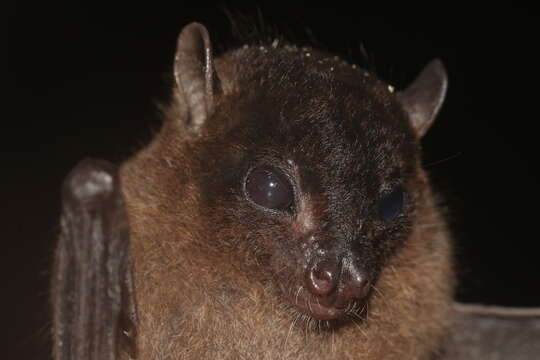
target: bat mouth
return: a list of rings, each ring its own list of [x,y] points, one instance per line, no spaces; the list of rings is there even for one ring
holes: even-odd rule
[[[352,311],[354,311],[355,307],[352,301],[341,306],[328,305],[324,304],[322,300],[308,293],[304,287],[299,287],[294,297],[287,296],[287,301],[292,305],[295,310],[316,320],[333,320],[342,319]],[[288,291],[283,293],[289,293]]]
[[[317,302],[309,302],[309,299],[307,303],[303,303],[295,304],[295,308],[301,312],[309,316],[314,319],[319,320],[331,320],[340,319],[344,317],[347,313],[346,308],[327,307]]]

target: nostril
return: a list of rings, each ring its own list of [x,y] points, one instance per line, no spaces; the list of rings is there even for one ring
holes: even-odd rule
[[[348,284],[347,283],[349,289],[351,298],[360,299],[364,298],[367,294],[369,290],[370,285],[365,276],[359,274],[355,274],[351,278]]]
[[[308,272],[308,276],[307,283],[309,290],[314,294],[320,296],[326,296],[330,294],[335,288],[337,284],[337,267],[329,262],[321,262],[312,267]]]
[[[345,280],[341,289],[335,301],[334,306],[337,308],[343,308],[347,306],[351,301],[356,300],[362,300],[368,295],[370,288],[370,282],[366,278],[366,277],[355,274],[355,275],[350,277]]]
[[[355,261],[345,260],[343,267],[343,273],[341,277],[341,283],[339,287],[339,291],[336,297],[334,304],[335,308],[344,308],[348,306],[351,301],[364,299],[368,296],[371,286],[369,277]]]

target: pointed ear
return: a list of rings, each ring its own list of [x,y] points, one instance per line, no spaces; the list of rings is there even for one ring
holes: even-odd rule
[[[178,39],[174,65],[174,75],[181,99],[187,106],[188,117],[185,122],[185,125],[190,134],[195,135],[199,133],[201,128],[212,113],[214,109],[214,95],[220,91],[219,80],[214,69],[212,48],[207,29],[202,25],[198,23],[191,23],[183,28]]]
[[[439,59],[435,59],[428,64],[410,86],[397,94],[398,98],[404,109],[408,114],[411,122],[418,136],[421,137],[427,132],[437,115],[442,105],[445,98],[447,87],[447,75],[443,64]]]

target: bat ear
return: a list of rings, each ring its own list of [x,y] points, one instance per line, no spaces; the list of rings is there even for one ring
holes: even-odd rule
[[[191,23],[183,28],[178,39],[174,65],[174,74],[181,101],[187,105],[187,117],[185,125],[190,134],[198,134],[201,128],[212,113],[214,109],[214,95],[220,92],[220,81],[216,74],[214,67],[212,48],[208,32],[206,28],[201,24],[197,23]]]
[[[398,98],[404,109],[408,114],[411,122],[419,137],[422,137],[430,127],[437,115],[444,101],[447,89],[447,74],[443,64],[439,59],[435,59],[427,65],[409,87],[397,94]]]

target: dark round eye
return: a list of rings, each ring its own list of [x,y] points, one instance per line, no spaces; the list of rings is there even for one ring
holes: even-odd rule
[[[284,210],[290,206],[293,200],[293,192],[292,187],[289,181],[279,170],[267,166],[263,166],[254,169],[249,173],[246,179],[245,188],[246,193],[250,200],[256,204],[267,209]]]
[[[400,215],[402,208],[404,200],[404,189],[400,186],[396,186],[391,192],[387,194],[379,201],[378,208],[378,212],[380,219],[386,222],[392,221]]]

